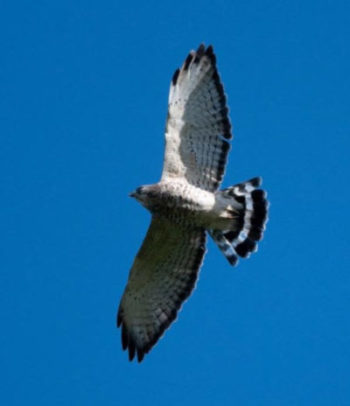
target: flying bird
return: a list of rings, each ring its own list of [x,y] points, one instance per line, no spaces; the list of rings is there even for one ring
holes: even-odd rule
[[[136,355],[140,363],[176,317],[179,310],[194,288],[206,250],[206,235],[210,235],[231,265],[236,265],[239,257],[247,257],[257,249],[257,242],[262,238],[267,218],[268,204],[265,191],[260,188],[261,178],[257,177],[222,190],[218,190],[223,178],[232,135],[225,93],[216,66],[216,58],[212,47],[201,44],[197,50],[189,53],[181,68],[176,70],[171,80],[165,136],[165,149],[163,170],[159,183],[139,187],[129,195],[140,202],[152,215],[150,227],[130,271],[128,282],[121,300],[117,315],[117,326],[121,328],[122,348],[128,350],[129,360],[133,360]]]

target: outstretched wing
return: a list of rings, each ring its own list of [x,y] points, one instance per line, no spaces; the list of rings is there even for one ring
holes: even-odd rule
[[[227,157],[230,146],[227,140],[232,138],[230,124],[224,91],[216,66],[216,59],[212,46],[206,47],[202,43],[197,51],[191,51],[180,69],[176,70],[172,79],[169,97],[168,116],[165,135],[166,143],[162,181],[171,178],[184,178],[191,184],[209,191],[215,191],[221,183],[225,169]]]
[[[128,348],[130,361],[137,354],[139,363],[158,340],[165,330],[176,317],[177,313],[185,299],[189,296],[194,287],[205,252],[205,242],[206,238],[205,231],[201,229],[182,228],[162,218],[153,217],[151,224],[141,248],[138,253],[131,269],[128,282],[119,307],[117,318],[117,325],[122,327],[122,345],[124,350]]]

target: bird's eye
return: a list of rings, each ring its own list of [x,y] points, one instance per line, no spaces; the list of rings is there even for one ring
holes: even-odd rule
[[[141,194],[142,192],[142,187],[138,187],[136,190],[136,192],[137,194]]]

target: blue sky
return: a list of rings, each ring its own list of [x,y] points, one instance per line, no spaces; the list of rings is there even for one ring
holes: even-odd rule
[[[178,2],[58,1],[2,2],[0,6],[0,138],[0,221],[2,232],[0,248],[1,385],[0,396],[4,405],[153,405],[349,405],[350,326],[349,217],[349,75],[350,5],[344,1],[182,1]],[[158,181],[161,172],[169,82],[174,70],[201,41],[214,46],[230,107],[234,136],[224,187],[261,174],[271,202],[270,220],[258,253],[232,269],[211,241],[195,292],[186,303],[178,319],[142,364],[128,362],[115,327],[115,314],[133,260],[148,227],[150,215],[127,195],[137,186]]]

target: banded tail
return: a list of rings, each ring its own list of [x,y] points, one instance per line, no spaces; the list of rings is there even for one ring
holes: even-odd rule
[[[253,252],[257,251],[257,241],[261,240],[264,232],[267,219],[268,209],[268,202],[266,198],[266,192],[258,188],[261,184],[261,178],[257,177],[247,181],[217,192],[232,199],[227,210],[232,211],[235,220],[231,229],[227,230],[209,230],[210,234],[231,265],[235,265],[238,261],[238,256],[246,258]]]

